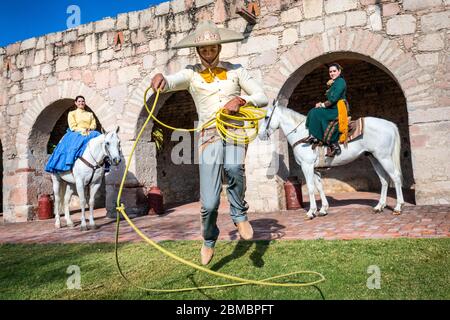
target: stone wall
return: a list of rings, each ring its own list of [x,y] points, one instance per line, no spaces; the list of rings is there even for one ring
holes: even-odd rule
[[[449,4],[447,0],[346,0],[260,1],[261,13],[256,26],[250,26],[235,13],[233,1],[175,0],[144,10],[122,14],[72,29],[22,41],[0,49],[0,137],[3,147],[3,199],[4,219],[8,222],[24,221],[34,217],[38,195],[47,190],[48,178],[42,171],[40,154],[46,151],[32,149],[46,144],[59,117],[52,118],[52,112],[63,113],[58,107],[58,102],[82,94],[106,130],[119,124],[124,156],[129,155],[143,110],[142,97],[153,75],[158,72],[171,73],[197,60],[193,49],[171,50],[171,46],[194,29],[199,20],[210,19],[229,28],[246,33],[247,41],[223,45],[222,59],[242,63],[263,85],[271,100],[277,97],[287,102],[304,78],[319,67],[333,54],[333,59],[349,59],[363,61],[379,68],[397,84],[406,102],[416,196],[417,204],[448,203],[450,186],[449,149],[445,147],[449,142],[450,101],[448,91],[448,70]],[[247,160],[248,180],[248,200],[253,211],[271,211],[284,208],[282,181],[289,172],[289,151],[281,136],[280,143],[255,142],[249,149],[250,154]],[[137,161],[133,159],[126,199],[131,207],[138,206],[137,195],[143,192]],[[107,205],[114,196],[121,168],[107,176]],[[125,43],[115,45],[118,32],[122,32]],[[282,170],[274,173],[273,164],[281,160]],[[148,154],[152,157],[152,146],[148,143]]]
[[[3,213],[3,149],[0,141],[0,174],[1,172],[0,179],[0,203],[1,207],[0,208],[0,212]]]

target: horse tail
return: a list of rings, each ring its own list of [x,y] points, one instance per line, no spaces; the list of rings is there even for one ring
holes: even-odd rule
[[[399,132],[397,125],[393,124],[394,128],[395,137],[394,138],[394,147],[392,155],[392,159],[396,170],[399,173],[401,186],[402,184],[403,186],[403,180],[401,164],[400,157],[401,159],[401,140]]]

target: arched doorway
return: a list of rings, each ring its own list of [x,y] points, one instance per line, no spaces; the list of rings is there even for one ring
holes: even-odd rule
[[[353,119],[366,116],[380,117],[393,122],[398,126],[402,142],[401,159],[405,191],[413,189],[414,185],[406,99],[400,87],[390,74],[375,64],[368,61],[367,57],[363,60],[356,54],[351,55],[339,53],[334,53],[322,56],[307,63],[296,72],[298,83],[289,98],[288,107],[305,115],[317,102],[326,100],[324,95],[326,88],[326,83],[329,79],[327,63],[338,62],[344,69],[343,74],[347,84],[347,96],[351,110],[350,114]],[[328,192],[370,191],[379,191],[380,183],[367,157],[362,157],[356,161],[343,167],[333,168],[323,172],[323,179],[325,187]],[[302,176],[301,170],[294,160],[291,148],[289,146],[289,161],[290,175]],[[410,192],[412,198],[414,193]]]
[[[53,130],[51,131],[49,140],[47,146],[47,154],[51,155],[54,149],[61,139],[65,134],[69,126],[67,121],[69,112],[75,110],[75,108],[69,107],[62,115],[58,120],[54,126]],[[102,127],[98,119],[94,112],[94,117],[96,121],[97,125],[97,131],[101,132]],[[87,105],[86,110],[93,113],[93,112]],[[70,103],[74,100],[68,99],[69,101],[66,103]]]
[[[164,202],[167,205],[199,201],[199,177],[198,166],[195,162],[195,140],[194,133],[186,133],[174,132],[151,121],[148,127],[144,133],[136,151],[137,162],[136,169],[138,179],[145,187],[158,186],[164,194]],[[177,128],[195,128],[198,118],[194,102],[187,91],[174,92],[176,93],[162,95],[155,113],[158,119],[162,122]],[[148,115],[145,107],[139,117],[137,130],[140,130]],[[153,97],[148,102],[149,108],[153,104]]]
[[[56,146],[64,135],[68,127],[67,119],[68,113],[74,109],[73,99],[60,99],[47,106],[37,118],[32,128],[29,140],[29,155],[32,166],[35,170],[35,177],[29,186],[29,190],[35,195],[46,193],[53,194],[51,179],[49,174],[45,173],[44,169],[48,159]],[[95,205],[96,208],[105,207],[105,185],[103,181],[102,186],[97,194]],[[71,209],[79,209],[78,197],[72,197]],[[101,131],[102,126],[98,119],[94,114],[97,124],[97,130]],[[91,112],[93,112],[88,106],[86,109]]]

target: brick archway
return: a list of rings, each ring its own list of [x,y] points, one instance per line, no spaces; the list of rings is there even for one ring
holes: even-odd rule
[[[5,124],[7,124],[6,120],[2,114],[1,112],[0,114],[0,123],[3,124],[0,128],[0,140],[2,144],[4,155],[14,153],[14,145],[10,136],[10,135],[7,130],[8,126]]]
[[[152,80],[153,76],[161,71],[153,70],[150,74],[146,76],[132,93],[125,108],[125,112],[123,120],[119,124],[121,128],[121,134],[124,138],[124,140],[131,140],[135,138],[138,132],[137,124],[138,124],[142,114],[144,107],[143,101],[145,92]],[[153,101],[155,95],[151,89],[147,95],[147,102],[150,109],[152,106],[151,102]],[[164,103],[164,101],[160,101],[156,108],[156,114],[159,109]],[[169,96],[165,97],[162,96],[160,100],[166,100]]]
[[[152,78],[158,73],[170,74],[179,71],[187,65],[196,63],[196,56],[190,55],[192,56],[175,56],[164,66],[160,66],[152,70],[138,85],[132,92],[125,107],[124,117],[119,124],[121,128],[121,137],[126,141],[132,140],[136,137],[137,133],[140,128],[136,128],[143,111],[145,107],[143,103],[145,90],[150,86]],[[165,94],[160,97],[158,104],[156,107],[155,114],[158,114],[159,110],[170,97],[170,94]],[[154,98],[154,94],[152,90],[150,90],[147,96],[149,108],[153,107],[150,103]]]
[[[384,37],[379,34],[364,30],[357,31],[346,31],[329,35],[325,34],[315,36],[298,45],[294,46],[283,54],[264,79],[266,92],[271,99],[278,98],[282,101],[288,99],[294,89],[303,78],[307,74],[322,63],[310,63],[321,56],[331,53],[338,53],[347,58],[355,57],[375,65],[390,75],[398,84],[402,90],[407,101],[408,111],[412,111],[415,107],[421,107],[434,104],[434,98],[426,90],[432,86],[432,77],[419,66],[413,54],[404,52],[395,41]]]
[[[435,104],[434,98],[426,90],[432,86],[432,77],[425,72],[418,64],[412,55],[404,53],[395,41],[384,38],[380,35],[367,31],[358,31],[356,32],[342,32],[330,37],[325,34],[313,37],[301,44],[293,47],[282,55],[279,61],[274,67],[265,80],[265,87],[271,99],[277,98],[283,105],[287,106],[291,96],[304,78],[325,63],[330,63],[330,56],[333,60],[359,60],[375,66],[388,75],[397,85],[406,102],[406,109],[405,113],[406,121],[417,108]],[[406,135],[411,135],[410,130],[406,126]],[[414,160],[412,166],[412,177],[414,170]],[[415,149],[411,150],[414,159]],[[287,151],[287,145],[281,149]],[[288,158],[286,151],[285,157]]]
[[[67,104],[77,95],[83,95],[91,109],[96,115],[100,122],[105,125],[107,130],[112,129],[116,122],[116,115],[108,110],[110,106],[100,94],[80,82],[70,81],[65,81],[47,88],[34,99],[23,115],[19,124],[16,139],[17,160],[13,180],[19,182],[8,185],[8,191],[5,196],[8,206],[8,211],[5,215],[6,222],[18,222],[33,219],[37,205],[38,195],[44,193],[52,193],[50,176],[43,173],[47,155],[46,145],[52,128],[61,115],[67,108]],[[46,121],[47,116],[52,119]]]
[[[3,221],[7,222],[11,215],[8,215],[8,198],[10,187],[14,181],[10,178],[12,178],[11,167],[15,160],[14,161],[15,156],[14,145],[11,138],[11,133],[8,133],[7,128],[8,128],[7,123],[1,112],[0,115],[0,123],[5,125],[0,126],[0,172],[1,176],[0,183],[0,197],[1,199],[0,210],[3,214]]]
[[[4,156],[3,147],[2,143],[3,139],[0,139],[0,213],[3,213],[3,177],[4,167],[3,160]]]
[[[47,88],[40,94],[36,98],[24,114],[20,123],[16,139],[16,145],[19,156],[22,156],[26,154],[29,147],[29,141],[32,130],[35,125],[38,118],[45,110],[49,106],[58,101],[64,99],[72,99],[78,95],[83,95],[91,108],[98,118],[104,125],[106,130],[109,130],[113,128],[116,122],[116,118],[114,113],[110,112],[108,102],[99,94],[91,88],[80,82],[70,81],[63,81],[65,82],[60,82],[56,85]]]
[[[157,165],[161,163],[161,154],[156,151],[156,146],[152,138],[152,132],[154,128],[154,121],[151,121],[146,128],[136,149],[135,155],[130,166],[130,177],[128,185],[129,192],[134,194],[134,199],[128,202],[136,201],[138,203],[142,202],[142,194],[148,187],[158,185],[164,192],[167,189],[161,183],[160,178],[160,174],[163,170]],[[129,156],[129,151],[144,123],[147,117],[147,111],[144,105],[144,95],[154,75],[161,71],[156,69],[146,76],[132,93],[128,101],[125,114],[123,119],[120,123],[122,137],[128,147],[124,151],[125,158]],[[185,94],[189,95],[189,93],[171,92],[173,93],[161,94],[153,115],[157,116],[163,109],[166,104],[177,100],[180,94],[184,97]],[[186,201],[186,199],[177,197],[173,198],[173,195],[166,192],[165,201],[174,202]],[[151,89],[147,95],[147,106],[152,109],[155,95]],[[174,122],[163,118],[164,122],[174,125]],[[181,61],[175,60],[171,62],[181,66]],[[184,103],[186,99],[182,98],[180,103]],[[170,179],[166,176],[165,180]]]

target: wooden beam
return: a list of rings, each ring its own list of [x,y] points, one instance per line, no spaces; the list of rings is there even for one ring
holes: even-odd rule
[[[236,13],[246,20],[249,24],[256,24],[257,17],[252,13],[250,12],[245,8],[237,8],[236,11]]]

